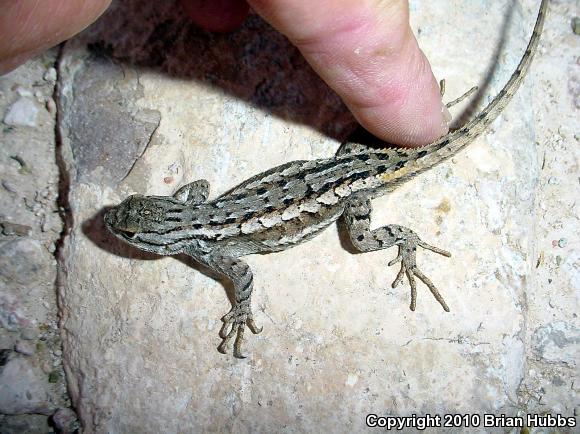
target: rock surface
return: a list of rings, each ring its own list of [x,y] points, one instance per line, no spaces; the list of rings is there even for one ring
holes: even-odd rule
[[[29,360],[22,357],[13,357],[2,366],[0,373],[0,413],[13,415],[15,414],[36,413],[49,415],[55,410],[54,404],[50,402],[49,388],[48,382],[45,377],[41,372],[34,372],[38,370]]]
[[[55,112],[53,74],[47,74],[56,60],[56,51],[52,49],[0,79],[0,117],[3,121],[0,133],[0,351],[5,357],[0,362],[0,433],[50,433],[49,416],[59,407],[65,408],[69,405],[61,359],[61,343],[58,327],[58,312],[55,286],[57,271],[55,253],[62,227],[57,205],[59,174],[56,162]]]
[[[445,314],[422,285],[416,313],[408,311],[409,286],[389,287],[397,271],[386,267],[394,251],[353,255],[343,248],[337,228],[330,228],[315,240],[282,253],[247,258],[255,273],[254,312],[263,334],[247,338],[245,361],[218,354],[220,318],[230,307],[223,287],[183,258],[160,258],[139,252],[114,240],[102,226],[103,210],[132,193],[168,195],[184,183],[206,177],[215,197],[253,174],[289,160],[331,156],[355,124],[337,97],[317,78],[286,40],[254,16],[232,35],[214,35],[198,30],[177,13],[173,3],[133,0],[117,3],[98,23],[66,45],[56,71],[33,62],[20,69],[48,83],[59,82],[59,133],[68,189],[67,236],[59,253],[59,301],[65,365],[71,397],[86,432],[364,432],[366,414],[393,415],[464,413],[577,415],[580,410],[578,394],[578,298],[580,289],[578,217],[578,190],[580,74],[574,51],[580,41],[570,28],[570,19],[580,12],[573,1],[552,2],[540,51],[522,88],[488,133],[456,158],[374,202],[373,226],[396,222],[414,228],[426,241],[452,251],[451,259],[420,252],[419,264],[440,289],[452,310]],[[51,254],[60,229],[54,205],[56,166],[50,157],[49,132],[34,136],[54,112],[38,110],[37,127],[6,125],[4,133],[13,143],[2,148],[2,221],[30,226],[28,236],[4,230],[1,278],[0,311],[2,348],[21,348],[20,360],[47,355],[47,327],[55,309],[37,272],[54,282],[55,264],[36,242]],[[494,58],[508,2],[411,1],[412,24],[437,75],[446,78],[449,100],[486,77],[486,65],[497,65],[484,92],[494,95],[514,69],[529,36],[538,1],[526,0],[514,8],[498,60]],[[30,85],[1,82],[4,112],[20,98],[31,98]],[[56,402],[55,424],[64,431],[75,429],[74,417],[64,401]],[[37,420],[5,415],[0,424],[14,428]],[[11,260],[13,252],[30,252],[35,260],[21,265]],[[39,365],[50,380],[62,381],[50,363]],[[40,344],[30,356],[23,340]],[[52,357],[61,353],[49,346]]]

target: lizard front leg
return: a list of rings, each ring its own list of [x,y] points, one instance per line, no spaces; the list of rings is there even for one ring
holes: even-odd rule
[[[192,257],[210,268],[219,274],[231,280],[234,286],[234,302],[231,310],[222,319],[223,325],[218,335],[223,339],[217,350],[226,355],[228,345],[231,340],[235,336],[233,355],[237,358],[246,358],[242,354],[241,348],[244,338],[245,327],[248,326],[251,331],[255,334],[261,333],[262,329],[257,327],[253,318],[251,306],[251,298],[253,287],[253,274],[248,264],[242,260],[220,254],[209,254],[201,256],[193,252],[186,252]]]
[[[180,188],[174,193],[173,197],[182,203],[187,205],[198,204],[202,203],[206,201],[209,194],[209,182],[204,179],[200,179],[185,185]]]
[[[416,264],[416,252],[417,246],[427,249],[439,254],[449,257],[450,253],[425,243],[410,229],[397,225],[387,225],[374,230],[370,230],[370,217],[372,208],[370,200],[356,197],[349,199],[343,214],[351,242],[358,251],[365,252],[379,250],[398,245],[398,256],[387,264],[390,266],[401,261],[401,268],[392,286],[393,288],[400,284],[406,274],[411,287],[411,299],[410,310],[415,311],[417,294],[415,276],[424,282],[436,299],[442,306],[445,311],[449,311],[448,307],[440,293],[433,284],[418,268]]]

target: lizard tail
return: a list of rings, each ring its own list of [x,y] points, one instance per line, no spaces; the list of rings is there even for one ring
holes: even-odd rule
[[[470,143],[484,131],[487,127],[501,112],[511,99],[519,87],[530,65],[538,45],[548,7],[549,0],[542,0],[533,31],[526,50],[515,71],[503,88],[481,113],[462,127],[442,137],[433,143],[413,150],[416,154],[415,166],[402,177],[412,177],[432,167],[456,154]]]

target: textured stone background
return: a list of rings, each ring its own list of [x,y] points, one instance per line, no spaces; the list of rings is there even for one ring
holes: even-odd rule
[[[245,361],[217,353],[219,318],[230,309],[223,287],[181,258],[161,258],[139,252],[114,240],[102,227],[102,210],[132,193],[169,194],[184,183],[204,177],[210,181],[213,195],[220,194],[251,175],[286,161],[331,156],[355,124],[338,98],[312,72],[296,50],[257,17],[251,17],[240,30],[228,35],[213,35],[200,31],[173,12],[173,5],[134,0],[117,3],[98,23],[64,46],[56,63],[58,114],[55,131],[55,106],[47,100],[52,127],[40,131],[39,124],[4,127],[2,141],[27,153],[44,148],[45,153],[27,157],[42,172],[26,179],[3,145],[2,176],[21,189],[11,195],[3,182],[2,220],[22,222],[12,205],[57,179],[53,144],[57,142],[66,230],[56,254],[59,261],[59,301],[64,364],[71,398],[86,432],[246,432],[363,431],[366,413],[397,415],[476,412],[512,415],[530,413],[577,415],[580,405],[577,390],[580,333],[577,316],[580,285],[578,219],[578,143],[580,96],[579,37],[572,32],[570,19],[580,14],[577,1],[553,2],[539,52],[523,87],[489,133],[457,157],[374,203],[374,224],[399,223],[415,229],[425,240],[453,252],[451,259],[420,252],[419,264],[440,289],[453,311],[445,313],[422,285],[416,313],[408,311],[409,286],[390,289],[397,270],[386,268],[395,251],[353,255],[344,249],[335,226],[313,241],[282,253],[247,258],[255,273],[254,311],[264,333],[248,337]],[[446,77],[448,99],[487,79],[486,94],[495,94],[515,68],[531,31],[538,1],[516,3],[507,25],[503,20],[511,2],[436,1],[411,3],[413,25],[438,77]],[[4,120],[22,97],[10,80],[32,73],[43,63],[36,59],[1,80]],[[43,243],[44,266],[55,280],[54,249]],[[1,241],[42,243],[44,235],[34,233]],[[1,273],[9,291],[19,287],[14,275]],[[3,349],[16,344],[15,332],[6,330]],[[46,138],[41,147],[25,140],[36,133]],[[26,318],[38,325],[48,319],[32,311]],[[66,396],[60,396],[49,411],[67,407]],[[51,242],[58,240],[59,221],[51,232]],[[26,292],[19,293],[21,302],[33,304]],[[25,82],[22,87],[34,93],[34,82]],[[48,318],[56,319],[54,299]],[[493,55],[503,35],[500,56]],[[33,357],[11,351],[24,361]]]

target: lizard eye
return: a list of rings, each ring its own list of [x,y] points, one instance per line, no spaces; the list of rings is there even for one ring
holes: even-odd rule
[[[141,214],[145,216],[147,216],[151,215],[151,211],[148,209],[144,209],[146,210],[143,210]]]
[[[136,233],[136,232],[125,230],[121,230],[120,232],[126,237],[124,238],[133,239],[135,237]]]

